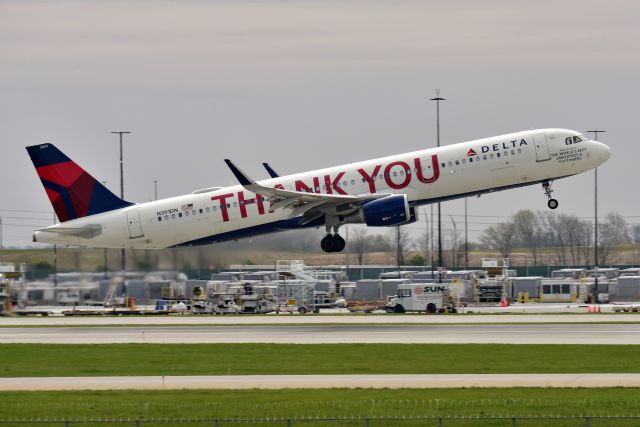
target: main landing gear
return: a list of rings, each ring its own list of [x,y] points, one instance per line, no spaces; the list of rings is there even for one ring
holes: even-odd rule
[[[551,182],[545,180],[542,184],[545,195],[548,197],[548,207],[553,210],[557,208],[558,206],[558,201],[550,196],[553,191],[551,188]]]
[[[321,248],[326,252],[331,253],[340,252],[345,249],[346,244],[345,240],[338,234],[338,227],[336,226],[333,227],[335,233],[331,233],[331,227],[327,225],[327,234],[321,241]]]

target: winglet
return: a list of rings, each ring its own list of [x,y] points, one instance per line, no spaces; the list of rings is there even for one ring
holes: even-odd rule
[[[278,178],[279,176],[277,172],[267,163],[262,163],[262,164],[267,171],[271,178]]]
[[[247,185],[257,184],[252,180],[243,172],[238,168],[228,159],[224,159],[225,162],[231,170],[234,175],[238,180],[241,185],[246,187]]]

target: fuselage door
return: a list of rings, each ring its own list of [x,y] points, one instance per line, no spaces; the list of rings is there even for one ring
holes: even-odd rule
[[[134,210],[127,211],[127,217],[129,233],[129,238],[136,238],[141,237],[144,235],[142,231],[140,217],[140,212],[139,208]]]
[[[539,162],[543,161],[550,160],[549,148],[548,147],[546,135],[544,132],[539,134],[534,134],[533,137],[536,154],[537,161]]]

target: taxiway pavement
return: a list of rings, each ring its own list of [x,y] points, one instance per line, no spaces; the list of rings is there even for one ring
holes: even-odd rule
[[[52,327],[0,327],[0,343],[92,344],[137,343],[187,344],[196,343],[278,343],[301,344],[362,343],[393,343],[404,344],[427,343],[492,343],[515,344],[640,344],[640,324],[561,324],[544,323],[540,324],[527,324],[391,325],[351,324],[331,325],[287,325],[199,326],[104,326],[100,327],[84,326]]]
[[[499,388],[516,387],[640,387],[640,374],[625,374],[436,374],[414,375],[263,375],[241,376],[165,376],[81,377],[58,377],[0,378],[0,391],[41,391],[64,390],[111,390],[144,389],[166,390],[173,389],[266,389],[337,388],[436,388],[485,387]]]

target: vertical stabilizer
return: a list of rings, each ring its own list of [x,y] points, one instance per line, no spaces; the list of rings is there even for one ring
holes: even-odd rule
[[[93,177],[69,158],[51,143],[26,147],[29,154],[57,216],[61,222],[131,206],[133,204],[119,198]]]

